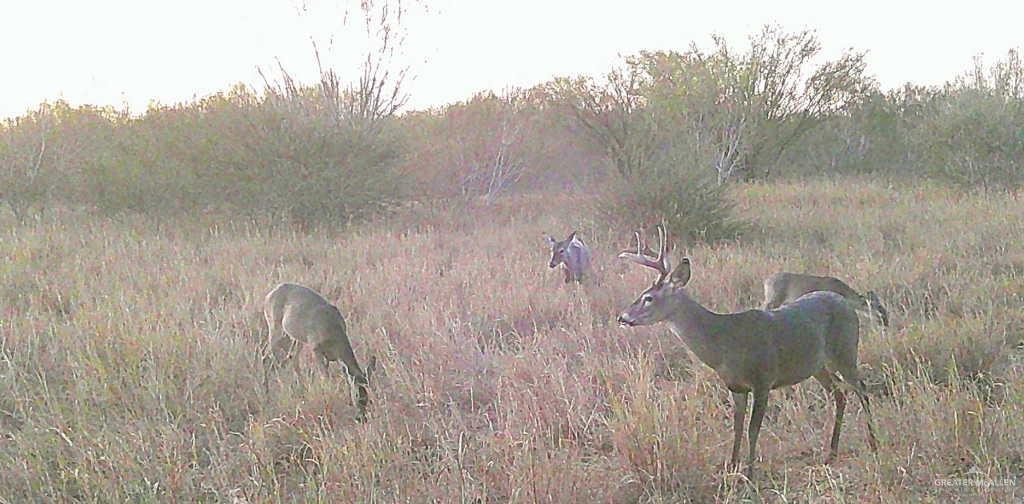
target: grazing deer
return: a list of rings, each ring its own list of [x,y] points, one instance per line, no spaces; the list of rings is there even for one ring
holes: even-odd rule
[[[747,476],[753,478],[757,441],[770,390],[799,383],[813,376],[834,396],[835,418],[827,463],[835,460],[846,400],[844,391],[839,387],[839,376],[859,397],[867,418],[868,440],[873,451],[877,448],[867,393],[858,375],[857,360],[859,323],[855,312],[838,294],[831,292],[813,292],[775,310],[751,310],[739,313],[720,314],[712,312],[691,298],[684,289],[691,275],[690,260],[684,257],[674,270],[670,269],[664,228],[658,225],[660,245],[657,258],[643,254],[640,233],[636,233],[637,250],[621,252],[619,257],[656,270],[660,274],[652,286],[643,292],[617,319],[622,326],[641,326],[667,322],[699,359],[714,370],[732,393],[734,404],[734,437],[730,469],[738,467],[748,395],[753,394],[753,407],[749,427],[749,450]]]
[[[764,302],[763,309],[768,310],[780,307],[784,303],[791,302],[808,293],[815,291],[831,291],[839,294],[852,303],[856,310],[866,310],[872,319],[875,314],[884,327],[889,327],[889,317],[887,311],[874,291],[867,291],[866,295],[862,295],[837,278],[785,272],[779,272],[767,278],[764,282]]]
[[[269,389],[268,374],[283,361],[295,357],[289,351],[294,341],[302,345],[311,344],[321,363],[322,369],[327,373],[329,362],[339,360],[355,393],[353,399],[359,410],[358,419],[364,421],[369,400],[367,390],[370,375],[376,366],[376,358],[372,357],[365,372],[359,365],[354,355],[347,333],[345,320],[337,308],[312,289],[296,284],[283,283],[274,288],[265,298],[264,313],[269,329],[269,335],[267,351],[263,359],[265,364],[264,387]]]
[[[565,276],[564,282],[569,283],[573,281],[580,282],[585,274],[590,274],[591,250],[577,235],[577,231],[573,231],[566,240],[558,241],[549,235],[545,235],[545,241],[551,248],[551,258],[549,262],[549,268],[554,268],[562,264]]]

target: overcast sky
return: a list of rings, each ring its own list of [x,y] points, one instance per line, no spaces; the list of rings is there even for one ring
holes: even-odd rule
[[[443,0],[412,8],[404,20],[408,32],[403,59],[411,68],[410,107],[419,108],[462,99],[479,90],[533,85],[556,75],[599,74],[614,66],[620,56],[644,49],[684,49],[693,41],[707,47],[710,33],[720,33],[737,45],[766,23],[777,23],[789,30],[816,29],[828,55],[836,55],[848,48],[868,51],[869,69],[887,89],[908,81],[936,85],[967,69],[973,56],[983,53],[988,60],[1002,57],[1008,49],[1024,47],[1024,1],[976,1],[957,3],[934,1],[671,1]],[[153,101],[171,104],[225,89],[234,83],[260,84],[256,68],[273,69],[278,61],[303,82],[311,82],[317,73],[310,40],[317,40],[326,61],[341,70],[354,68],[365,47],[361,45],[365,35],[350,21],[344,25],[342,12],[356,0],[54,0],[10,1],[0,7],[0,118],[17,115],[45,100],[63,98],[75,104],[127,105],[137,113]]]

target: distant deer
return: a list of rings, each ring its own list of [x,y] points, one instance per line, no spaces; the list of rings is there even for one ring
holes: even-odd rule
[[[857,310],[866,310],[870,316],[876,315],[884,327],[889,327],[889,317],[887,311],[874,291],[868,291],[863,296],[838,278],[785,272],[779,272],[767,278],[764,282],[764,302],[763,309],[767,310],[777,308],[783,304],[797,299],[805,294],[815,291],[827,291],[836,292],[852,303]]]
[[[283,283],[274,288],[265,298],[264,313],[269,329],[267,352],[264,356],[265,369],[264,382],[265,389],[269,387],[268,381],[269,373],[283,361],[294,357],[289,350],[294,341],[301,345],[310,344],[320,360],[322,368],[327,373],[329,362],[339,360],[354,390],[353,401],[359,409],[358,420],[365,420],[369,400],[367,390],[369,378],[376,366],[376,357],[371,358],[365,372],[359,365],[354,355],[347,333],[345,320],[337,308],[312,289],[297,284]]]
[[[660,250],[656,258],[643,254],[640,233],[636,233],[637,250],[622,252],[619,257],[658,271],[659,276],[652,286],[643,292],[617,319],[622,326],[641,326],[667,322],[699,359],[714,370],[732,393],[734,404],[734,438],[730,468],[737,469],[749,392],[753,394],[753,407],[749,427],[749,450],[747,476],[753,478],[757,441],[770,390],[799,383],[813,376],[834,396],[835,416],[827,464],[836,458],[846,396],[840,385],[851,387],[859,397],[867,418],[868,440],[873,452],[877,447],[867,393],[858,375],[857,363],[859,323],[855,312],[838,294],[831,292],[813,292],[775,310],[751,310],[739,313],[721,314],[712,312],[692,299],[684,289],[691,276],[690,260],[684,257],[675,269],[671,270],[666,251],[666,238],[664,228],[659,225]]]
[[[583,276],[590,273],[591,252],[588,246],[577,236],[577,232],[573,231],[565,240],[559,241],[548,235],[545,235],[545,241],[551,248],[551,258],[549,262],[549,268],[555,268],[561,264],[565,275],[564,282],[569,283],[573,281],[578,282],[582,281]]]

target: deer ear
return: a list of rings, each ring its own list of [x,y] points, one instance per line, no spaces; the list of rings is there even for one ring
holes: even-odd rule
[[[574,230],[568,237],[566,240],[572,242],[570,241],[576,240],[577,231]]]
[[[681,287],[687,284],[691,276],[690,259],[687,257],[683,257],[670,275],[670,281],[674,287]]]

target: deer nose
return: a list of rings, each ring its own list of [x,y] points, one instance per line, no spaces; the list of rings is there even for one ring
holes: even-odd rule
[[[631,326],[633,325],[633,321],[624,313],[620,314],[619,314],[617,318],[617,322],[622,326]]]

